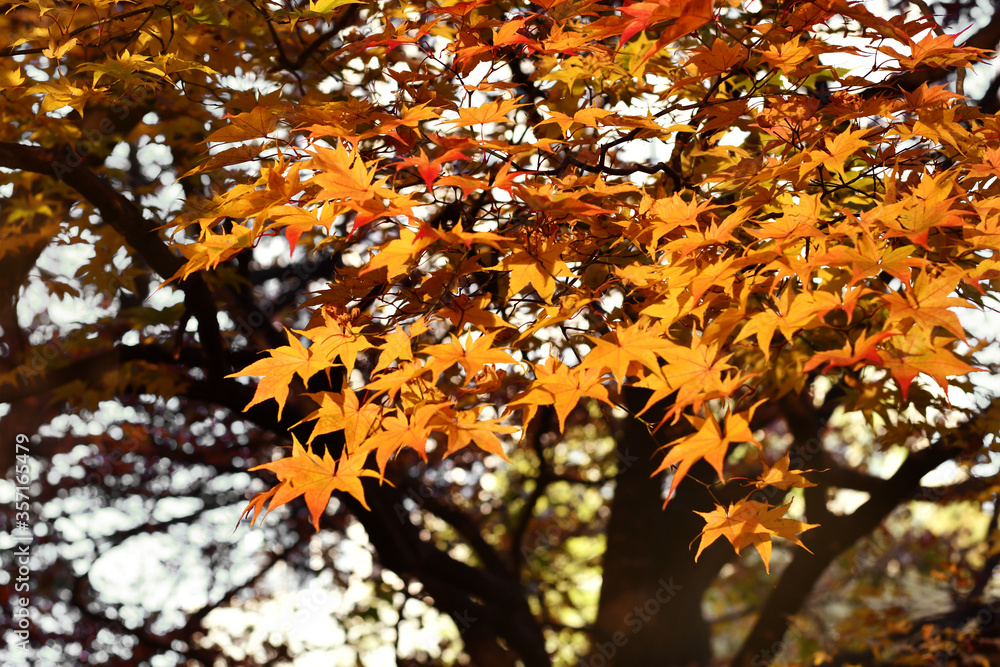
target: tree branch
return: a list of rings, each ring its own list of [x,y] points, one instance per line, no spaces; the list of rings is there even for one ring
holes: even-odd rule
[[[68,147],[63,158],[56,150],[0,141],[0,167],[37,173],[61,180],[74,189],[98,210],[103,220],[123,236],[128,244],[147,261],[151,268],[165,279],[172,277],[184,264],[183,260],[171,251],[160,238],[151,223],[144,218],[138,205],[115,190],[111,183],[83,166],[81,158]],[[198,273],[194,273],[178,285],[184,294],[185,306],[197,318],[199,335],[205,351],[205,368],[210,377],[220,378],[226,373],[225,351],[218,323],[216,306],[206,284]]]
[[[943,79],[956,68],[952,67],[936,67],[901,73],[891,77],[881,84],[872,86],[861,93],[862,98],[870,98],[893,91],[913,92],[922,85]],[[988,24],[975,33],[959,46],[989,50],[993,50],[1000,41],[1000,8],[994,10],[994,14]]]
[[[910,455],[895,474],[872,493],[871,498],[850,516],[829,518],[823,525],[805,537],[804,541],[813,549],[813,553],[797,551],[778,584],[761,609],[757,622],[732,662],[732,667],[761,667],[770,663],[779,651],[791,616],[798,612],[808,597],[815,583],[834,559],[878,526],[890,512],[920,489],[919,479],[942,463],[958,455],[978,436],[977,424],[974,420],[955,432],[955,438],[931,446]]]

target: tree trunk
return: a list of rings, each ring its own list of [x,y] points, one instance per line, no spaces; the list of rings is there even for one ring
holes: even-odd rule
[[[705,523],[692,510],[709,511],[713,502],[703,486],[689,479],[711,480],[715,474],[706,463],[695,466],[664,510],[662,504],[663,476],[650,477],[656,465],[653,457],[659,445],[640,421],[630,418],[618,441],[620,468],[610,519],[599,608],[590,656],[583,664],[592,667],[683,667],[708,664],[711,658],[709,628],[701,609],[702,597],[723,564],[733,555],[718,544],[706,550],[696,564],[690,546]],[[662,440],[668,442],[688,430],[686,423],[662,429]],[[646,400],[636,392],[630,396],[625,394],[633,411]]]

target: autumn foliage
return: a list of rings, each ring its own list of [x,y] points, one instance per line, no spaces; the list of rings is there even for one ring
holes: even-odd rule
[[[989,209],[974,192],[999,174],[981,162],[991,123],[984,118],[972,132],[960,124],[973,116],[954,94],[926,85],[904,96],[858,96],[859,79],[821,64],[820,55],[861,50],[805,40],[811,30],[843,12],[866,28],[868,42],[904,70],[930,66],[965,66],[983,55],[927,31],[928,22],[889,22],[848,3],[793,3],[773,20],[727,29],[723,22],[695,46],[667,49],[673,41],[713,20],[711,2],[636,3],[603,15],[595,4],[554,3],[505,22],[491,16],[491,6],[474,2],[428,10],[419,20],[403,19],[326,57],[330,61],[376,53],[410,64],[379,83],[396,98],[388,107],[360,98],[307,108],[283,107],[280,98],[235,115],[205,139],[209,145],[241,144],[210,158],[196,173],[249,157],[240,149],[271,150],[259,176],[221,192],[173,222],[179,228],[197,227],[198,241],[184,246],[188,261],[175,278],[221,264],[269,234],[284,234],[293,250],[303,241],[356,254],[309,303],[314,316],[295,338],[238,374],[262,377],[251,405],[273,398],[282,410],[292,381],[343,367],[348,380],[339,392],[315,395],[314,435],[345,430],[345,446],[335,461],[295,447],[291,461],[264,465],[279,475],[279,485],[254,499],[247,511],[305,496],[316,524],[333,489],[364,499],[360,478],[372,453],[381,472],[398,449],[410,447],[427,460],[426,443],[437,442],[446,456],[470,444],[504,457],[498,434],[525,430],[540,406],[553,405],[561,425],[583,399],[632,410],[639,419],[652,404],[670,398],[669,410],[651,428],[684,420],[692,429],[667,445],[659,471],[676,465],[670,490],[703,458],[725,482],[724,461],[732,445],[756,444],[751,427],[754,407],[804,385],[816,369],[852,390],[843,409],[882,412],[906,405],[913,382],[922,372],[943,389],[975,368],[955,350],[967,337],[953,308],[975,306],[996,269],[988,227]],[[710,514],[702,546],[723,535],[738,549],[753,542],[767,563],[771,536],[790,538],[810,526],[781,517],[787,508],[748,500]],[[615,154],[653,139],[668,142],[670,161],[615,167]],[[495,75],[513,59],[529,58],[536,71],[520,86]],[[794,90],[811,79],[841,84],[828,100]],[[652,391],[646,406],[623,406],[623,384]],[[587,80],[608,99],[596,106],[574,92]],[[379,359],[369,374],[354,376],[357,358],[366,352]],[[742,147],[726,145],[724,131],[750,132]],[[651,107],[644,115],[625,105],[641,99]],[[654,42],[643,32],[668,21]],[[430,80],[452,81],[443,91],[424,84]],[[881,42],[901,40],[905,54]],[[698,151],[682,151],[697,136]]]
[[[271,484],[243,510],[252,523],[279,506],[304,502],[318,531],[332,496],[351,498],[360,512],[405,474],[398,466],[433,466],[464,452],[501,470],[522,451],[541,450],[540,432],[587,451],[587,439],[568,432],[585,421],[630,422],[657,441],[650,473],[663,481],[663,508],[688,486],[702,493],[684,512],[697,515],[700,532],[676,537],[692,562],[722,539],[738,553],[751,546],[771,573],[776,545],[802,547],[801,558],[828,564],[841,551],[814,547],[845,520],[825,507],[835,488],[850,488],[849,467],[828,455],[804,456],[809,440],[853,419],[877,439],[877,450],[909,453],[899,476],[880,480],[896,495],[857,509],[863,536],[916,489],[922,476],[946,460],[975,461],[994,446],[995,410],[974,399],[970,373],[989,369],[986,332],[970,329],[963,312],[987,312],[1000,284],[1000,120],[971,104],[947,81],[991,54],[961,45],[926,15],[879,16],[848,0],[599,2],[575,0],[362,3],[355,0],[226,4],[175,1],[147,6],[105,2],[53,3],[8,2],[7,34],[17,34],[0,61],[4,181],[17,185],[4,214],[25,245],[54,235],[64,217],[108,242],[76,275],[99,275],[120,242],[153,254],[146,261],[184,300],[182,322],[194,319],[203,356],[199,370],[165,392],[205,379],[254,387],[246,408],[276,408],[285,453],[250,468]],[[185,193],[177,206],[154,202],[155,184],[112,168],[111,184],[135,183],[135,200],[160,209],[159,215],[101,227],[87,216],[110,219],[118,200],[59,203],[66,196],[19,179],[55,178],[89,197],[82,170],[102,165],[65,147],[131,133],[160,132]],[[298,288],[299,305],[265,335],[216,320],[210,305],[243,299],[247,263],[280,238],[282,258],[322,257],[329,272]],[[148,97],[157,118],[135,118],[124,132],[112,114]],[[782,615],[757,643],[781,638],[787,623]],[[133,285],[143,267],[131,264],[122,284]],[[752,664],[747,648],[733,664]],[[939,72],[912,86],[913,75]],[[16,367],[3,378],[17,387]]]

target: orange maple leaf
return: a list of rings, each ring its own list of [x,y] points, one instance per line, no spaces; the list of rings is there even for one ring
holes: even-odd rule
[[[486,103],[478,107],[464,107],[458,110],[459,118],[443,121],[460,127],[468,127],[493,123],[507,122],[507,113],[526,105],[520,105],[510,98]]]
[[[325,392],[318,394],[306,394],[321,406],[301,421],[317,420],[306,444],[311,444],[316,437],[333,432],[340,431],[344,432],[346,450],[350,453],[354,452],[360,443],[364,441],[380,421],[382,410],[380,406],[370,403],[361,404],[357,396],[345,382],[340,393]]]
[[[409,447],[417,451],[423,460],[427,460],[426,445],[431,429],[428,425],[429,420],[439,411],[450,404],[430,404],[419,406],[411,416],[399,411],[383,419],[378,430],[363,443],[362,450],[367,451],[375,451],[379,472],[383,479],[386,466],[389,460],[402,448]]]
[[[530,284],[547,303],[551,302],[557,283],[556,278],[574,276],[563,260],[562,255],[565,248],[559,244],[550,244],[534,255],[526,249],[518,249],[508,254],[494,270],[510,272],[508,296],[515,295]]]
[[[667,455],[651,476],[656,475],[670,467],[677,464],[664,505],[670,500],[675,489],[698,460],[703,459],[713,466],[721,481],[725,481],[723,467],[730,443],[750,442],[758,447],[762,446],[754,439],[749,422],[757,405],[745,413],[727,414],[725,420],[725,435],[715,415],[709,412],[707,418],[689,416],[688,420],[698,429],[695,433],[680,438],[664,446],[670,448]]]
[[[361,333],[362,327],[346,324],[341,324],[324,310],[323,315],[324,324],[302,331],[296,331],[310,338],[314,342],[310,349],[315,358],[324,360],[327,368],[334,365],[337,358],[345,366],[348,378],[352,372],[358,353],[373,347],[367,336]]]
[[[500,425],[500,420],[481,420],[477,418],[483,406],[470,410],[457,410],[446,408],[436,412],[428,424],[433,430],[446,434],[448,438],[445,457],[473,443],[485,451],[496,454],[506,461],[510,461],[506,455],[496,433],[512,433],[518,430],[516,427]]]
[[[763,470],[754,483],[759,490],[771,485],[784,491],[794,487],[799,488],[813,487],[817,485],[803,478],[802,473],[817,472],[813,470],[789,470],[790,462],[788,452],[771,467],[762,459],[761,460]]]
[[[412,340],[409,334],[405,331],[401,329],[397,329],[384,336],[385,342],[377,348],[381,350],[378,363],[372,372],[373,374],[387,367],[394,361],[400,362],[405,361],[409,361],[413,359],[412,350]]]
[[[406,386],[414,382],[430,371],[429,367],[425,366],[422,360],[417,359],[412,361],[403,361],[397,367],[386,372],[369,382],[367,389],[373,391],[375,396],[385,392],[390,400],[395,400],[396,395]],[[419,382],[426,382],[424,379]]]
[[[782,518],[791,504],[790,502],[779,507],[773,507],[765,503],[749,500],[741,500],[725,508],[717,504],[713,511],[707,513],[697,512],[707,523],[701,534],[701,540],[695,558],[696,562],[703,551],[720,537],[725,537],[732,545],[738,555],[746,546],[754,545],[761,557],[768,573],[772,547],[772,536],[782,537],[811,552],[796,535],[819,525]]]
[[[882,359],[876,346],[888,338],[899,335],[899,332],[881,331],[869,337],[866,332],[862,332],[855,342],[847,341],[842,349],[820,352],[812,356],[803,367],[803,372],[808,372],[826,362],[825,372],[834,367],[854,367],[863,363],[881,365]]]
[[[508,409],[520,406],[527,406],[522,422],[525,426],[530,422],[538,407],[544,405],[554,405],[559,421],[560,430],[564,430],[566,417],[576,406],[580,399],[586,396],[594,398],[610,405],[611,403],[607,390],[600,382],[600,373],[596,370],[577,367],[569,367],[554,357],[549,357],[544,366],[535,365],[536,380],[527,389],[508,404]]]
[[[331,366],[324,358],[315,356],[311,348],[307,349],[287,330],[290,345],[273,349],[268,351],[269,357],[255,362],[241,371],[229,375],[226,377],[260,376],[261,380],[258,384],[253,398],[246,409],[271,398],[275,399],[279,406],[278,418],[280,419],[289,391],[289,386],[296,374],[306,383],[313,375]]]
[[[464,346],[457,336],[451,335],[452,340],[450,344],[442,344],[429,346],[421,349],[420,353],[428,355],[429,359],[427,366],[436,376],[457,363],[463,368],[467,377],[472,377],[482,370],[487,365],[497,363],[515,363],[514,359],[507,353],[499,349],[492,348],[493,342],[499,332],[492,332],[473,339],[472,333],[466,336]]]
[[[586,336],[594,343],[594,347],[581,363],[581,369],[595,369],[602,372],[607,369],[614,373],[618,381],[619,391],[627,375],[636,373],[639,367],[643,367],[657,374],[661,373],[660,364],[657,355],[664,356],[677,346],[664,338],[662,333],[642,325],[637,324],[629,327],[619,327],[602,339]]]
[[[304,496],[313,521],[314,528],[319,531],[319,519],[326,507],[333,492],[339,490],[350,494],[368,509],[361,482],[363,476],[377,477],[376,472],[362,469],[364,457],[349,457],[344,453],[338,463],[326,450],[322,458],[303,446],[293,434],[292,456],[250,468],[250,472],[263,469],[272,471],[278,476],[279,484],[271,489],[255,496],[245,509],[241,519],[254,511],[251,523],[255,522],[265,502],[270,502],[266,514],[300,496]]]
[[[948,388],[947,377],[965,375],[982,369],[971,365],[958,357],[949,349],[949,345],[954,339],[944,336],[932,336],[926,328],[914,327],[902,335],[894,339],[891,348],[879,352],[882,362],[882,366],[890,372],[900,388],[903,400],[907,400],[909,387],[920,372],[929,375],[943,388]]]

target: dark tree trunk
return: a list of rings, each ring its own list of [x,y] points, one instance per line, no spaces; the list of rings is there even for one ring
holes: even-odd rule
[[[630,419],[618,438],[619,458],[621,463],[609,525],[602,587],[592,649],[587,666],[616,665],[620,667],[680,667],[707,665],[711,658],[709,626],[701,611],[702,597],[722,565],[733,556],[718,544],[706,550],[696,564],[691,544],[705,523],[692,510],[709,511],[713,505],[710,494],[693,479],[711,481],[715,474],[707,464],[695,465],[664,510],[662,500],[663,476],[650,477],[660,456],[655,453],[660,444],[639,420]],[[683,422],[674,427],[664,427],[657,438],[666,443],[688,430]],[[643,405],[646,396],[628,396],[631,409]]]

